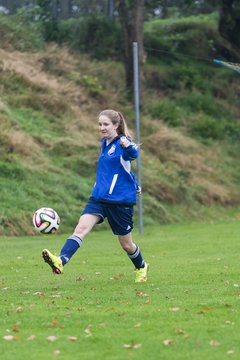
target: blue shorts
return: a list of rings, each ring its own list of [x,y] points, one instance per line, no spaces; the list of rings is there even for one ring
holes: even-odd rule
[[[105,203],[97,201],[92,198],[90,198],[85,208],[81,214],[90,214],[99,215],[101,218],[97,224],[103,223],[105,217],[107,218],[113,233],[116,235],[124,236],[131,232],[133,228],[133,205],[128,206],[128,205]]]

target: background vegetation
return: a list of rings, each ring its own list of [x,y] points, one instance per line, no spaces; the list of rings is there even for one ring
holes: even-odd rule
[[[99,148],[97,122],[97,116],[100,110],[111,107],[121,110],[125,115],[131,128],[134,129],[134,115],[133,106],[126,94],[122,56],[120,24],[116,21],[111,23],[102,15],[59,21],[56,42],[46,42],[42,22],[32,21],[32,13],[20,10],[16,15],[0,16],[1,45],[0,50],[0,184],[0,234],[11,235],[33,234],[31,220],[33,212],[39,207],[48,206],[57,210],[62,220],[61,232],[71,231],[90,193],[93,184]],[[221,52],[223,44],[225,49],[231,50],[231,44],[221,37],[218,30],[219,16],[215,11],[208,14],[199,14],[161,19],[149,16],[144,25],[144,42],[146,57],[144,68],[144,100],[141,111],[141,135],[144,224],[182,222],[192,219],[207,220],[239,218],[240,190],[240,173],[239,150],[240,145],[239,96],[240,90],[238,73],[218,67],[211,62],[211,58]]]

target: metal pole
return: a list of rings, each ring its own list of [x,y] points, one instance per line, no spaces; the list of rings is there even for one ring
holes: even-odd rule
[[[108,15],[109,17],[113,17],[114,11],[114,0],[108,0]]]
[[[140,126],[139,105],[139,85],[138,64],[138,46],[137,42],[133,42],[133,57],[134,79],[134,94],[135,116],[135,120],[136,140],[137,144],[140,144]],[[138,201],[139,223],[139,234],[142,235],[143,233],[143,229],[142,208],[142,196],[138,196]],[[139,150],[139,155],[137,159],[137,180],[140,187],[141,187],[141,168],[140,151],[140,147]]]

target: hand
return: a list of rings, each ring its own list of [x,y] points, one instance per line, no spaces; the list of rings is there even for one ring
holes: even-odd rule
[[[122,136],[120,140],[120,143],[123,148],[126,148],[130,146],[131,142],[124,136]]]
[[[140,196],[142,194],[142,190],[140,186],[138,186],[137,190],[137,194]]]

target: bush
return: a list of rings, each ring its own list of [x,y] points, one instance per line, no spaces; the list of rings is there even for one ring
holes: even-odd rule
[[[35,51],[44,48],[44,40],[41,31],[41,24],[32,20],[22,9],[15,15],[0,15],[0,31],[1,45],[9,46],[9,44],[18,50],[22,51],[33,50]]]
[[[225,134],[233,141],[239,142],[240,140],[240,122],[235,122],[226,120],[225,125]]]
[[[171,58],[176,58],[180,55],[177,53],[198,56],[206,56],[214,51],[214,44],[219,42],[219,34],[217,28],[218,20],[218,16],[215,12],[214,14],[202,16],[193,16],[176,19],[166,19],[162,20],[156,19],[146,22],[144,30],[144,44],[149,54],[153,57],[159,57],[159,52],[153,50],[158,50],[162,51],[160,55],[161,59],[165,59],[169,61],[170,56],[167,52],[171,52]]]
[[[174,59],[169,59],[170,64],[163,64],[161,58],[161,67],[159,63],[153,64],[147,64],[145,71],[145,82],[147,86],[152,89],[165,90],[169,91],[173,90],[188,91],[194,91],[199,90],[202,92],[211,94],[214,90],[215,81],[210,81],[215,75],[212,68],[211,64],[208,66],[200,61],[185,59],[178,60],[173,58]]]
[[[176,105],[174,101],[168,100],[162,100],[158,103],[154,104],[148,109],[152,117],[160,119],[172,126],[176,126],[180,125],[182,116],[182,109]]]
[[[87,17],[81,17],[77,19],[71,19],[59,22],[58,27],[58,39],[70,45],[72,49],[84,51],[90,53],[94,57],[98,59],[103,59],[113,57],[117,58],[122,57],[123,50],[122,45],[120,24],[116,21],[112,21],[109,17],[103,16],[91,16]]]
[[[103,89],[101,84],[99,82],[98,78],[90,75],[83,75],[81,79],[82,85],[88,90],[89,94],[93,96],[97,96],[101,94],[102,90]]]
[[[149,65],[148,63],[145,69],[145,81],[146,87],[152,90],[152,89],[163,90],[168,90],[172,89],[176,90],[180,87],[179,80],[176,76],[176,72],[175,67],[177,65],[174,65],[174,70],[168,67],[169,66],[163,66],[162,63],[160,68],[159,64],[155,65]]]
[[[218,140],[227,139],[232,141],[230,142],[234,142],[238,143],[240,139],[240,124],[239,120],[228,117],[227,116],[223,117],[218,116],[212,117],[202,113],[190,121],[190,133],[194,136],[204,139],[209,139]]]
[[[213,97],[210,93],[204,93],[192,92],[188,92],[190,93],[186,94],[178,100],[179,104],[184,107],[190,112],[195,112],[193,113],[202,112],[210,116],[216,116],[216,118],[219,118],[219,116],[223,117],[223,110],[221,113],[220,108],[220,106]]]
[[[226,134],[225,133],[225,124],[223,120],[218,119],[214,118],[205,115],[203,116],[199,117],[196,122],[195,121],[191,127],[191,131],[192,135],[203,138],[204,139],[209,139],[220,140],[224,138]]]

